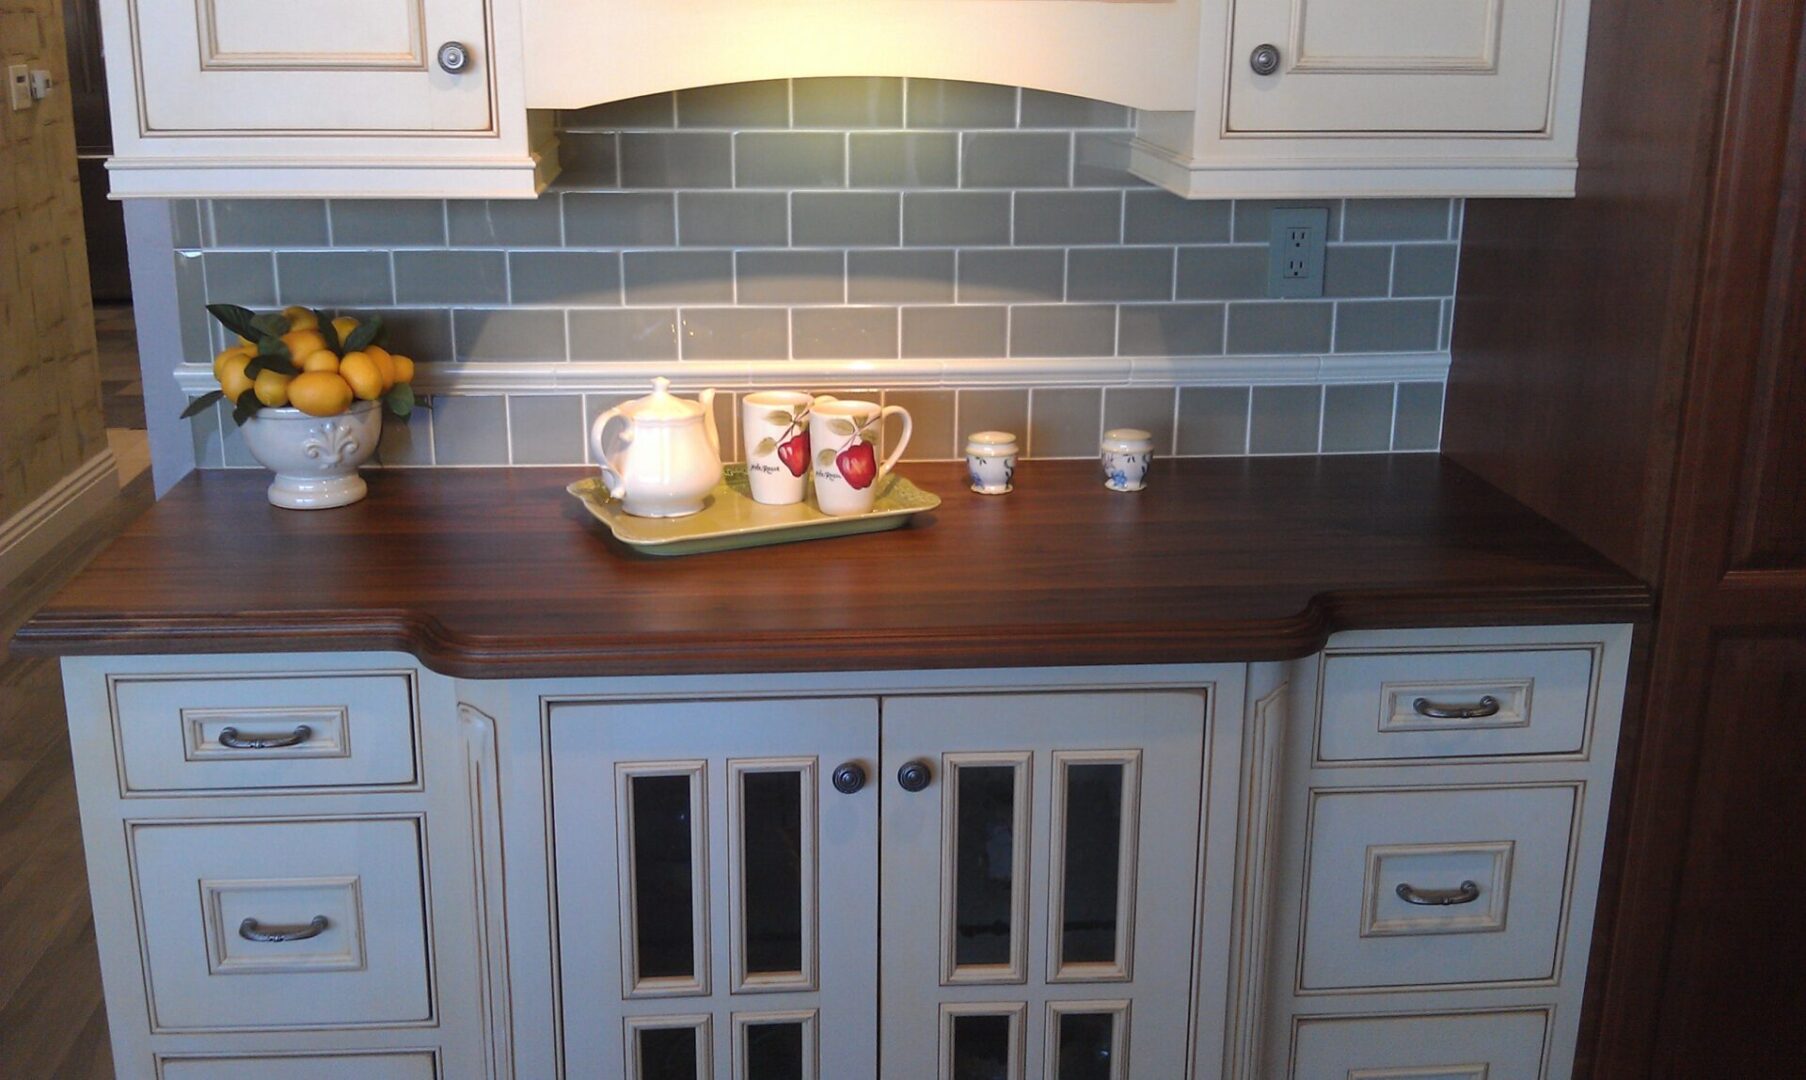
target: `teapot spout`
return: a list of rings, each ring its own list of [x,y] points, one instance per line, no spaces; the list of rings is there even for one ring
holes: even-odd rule
[[[704,411],[704,424],[708,443],[718,459],[721,453],[719,436],[716,418],[712,405],[716,392],[712,387],[701,391],[697,398]]]

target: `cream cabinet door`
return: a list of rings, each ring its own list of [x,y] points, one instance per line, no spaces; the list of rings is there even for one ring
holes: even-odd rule
[[[878,784],[863,779],[877,765],[878,707],[874,699],[803,700],[553,705],[550,718],[553,822],[563,1046],[567,1076],[641,1080],[835,1080],[876,1074]]]
[[[1548,127],[1562,0],[1235,0],[1229,75],[1228,127],[1231,132],[1362,132],[1485,133],[1542,132]],[[1271,46],[1278,54],[1264,54],[1272,66],[1257,63],[1256,50]]]
[[[884,701],[882,867],[882,1075],[897,1080],[1035,1080],[1185,1076],[1206,702],[1202,692],[908,697]]]
[[[105,0],[127,7],[143,136],[223,133],[435,133],[486,132],[493,129],[494,82],[489,73],[490,12],[487,0]],[[468,62],[455,74],[442,69],[437,52],[448,41],[464,45]]]

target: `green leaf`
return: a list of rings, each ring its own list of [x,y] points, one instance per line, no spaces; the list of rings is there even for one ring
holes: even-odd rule
[[[828,422],[829,429],[832,433],[843,437],[856,435],[858,430],[852,421],[841,417],[831,417]]]
[[[224,397],[224,391],[216,389],[208,392],[192,400],[180,414],[181,418],[186,419],[194,416],[205,410]]]
[[[233,419],[236,425],[241,426],[263,407],[252,389],[247,389],[238,398],[233,411]]]
[[[358,325],[344,340],[343,344],[345,353],[358,351],[375,342],[384,327],[381,315],[372,314]]]
[[[831,449],[822,449],[816,455],[816,465],[820,468],[829,468],[833,467],[837,455],[835,451]]]
[[[398,383],[384,396],[384,404],[393,414],[399,417],[405,417],[410,414],[415,404],[415,398],[411,387],[405,383]]]
[[[299,370],[287,345],[278,338],[267,337],[260,340],[258,347],[259,353],[246,364],[246,374],[254,378],[261,372],[267,370],[286,375],[298,374]]]
[[[788,426],[795,421],[794,415],[786,410],[772,410],[766,414],[765,419],[766,423]]]
[[[254,324],[255,314],[249,309],[236,305],[219,303],[206,305],[206,310],[228,330],[251,341],[257,341],[262,335]]]
[[[754,456],[760,457],[774,453],[777,446],[776,439],[767,437],[760,440],[756,445],[754,449]]]
[[[272,337],[277,337],[290,331],[290,323],[287,317],[279,312],[271,312],[255,316],[251,321],[253,326],[260,331],[261,336]]]
[[[337,331],[331,320],[326,317],[324,313],[316,310],[314,314],[318,322],[318,329],[325,341],[326,347],[336,352],[340,350],[340,342]]]

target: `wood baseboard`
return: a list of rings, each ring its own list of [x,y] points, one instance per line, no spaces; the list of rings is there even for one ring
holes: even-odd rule
[[[22,573],[103,510],[119,491],[116,461],[110,449],[95,455],[45,493],[0,525],[0,590],[9,587]]]

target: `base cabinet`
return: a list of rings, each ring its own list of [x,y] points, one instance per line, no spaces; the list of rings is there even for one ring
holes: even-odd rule
[[[92,658],[64,662],[96,919],[117,1073],[133,1079],[626,1077],[630,1080],[1140,1080],[1144,1078],[1554,1080],[1570,1075],[1629,643],[1626,626],[1338,634],[1323,654],[1292,662],[1123,668],[543,680],[453,681],[394,654]]]

